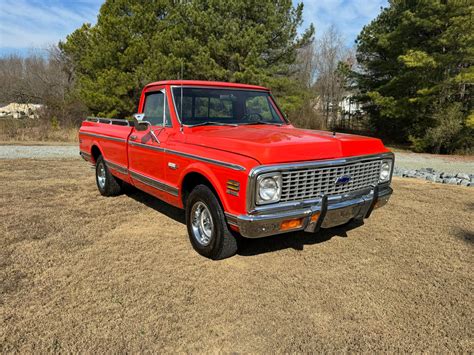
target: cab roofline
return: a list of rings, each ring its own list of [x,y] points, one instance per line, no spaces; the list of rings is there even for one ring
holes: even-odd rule
[[[159,81],[150,83],[145,86],[145,88],[156,86],[163,86],[167,85],[174,86],[181,86],[179,85],[187,86],[191,86],[214,87],[227,88],[248,89],[270,91],[269,89],[261,86],[244,84],[227,82],[210,81],[188,80],[167,80],[165,81]]]

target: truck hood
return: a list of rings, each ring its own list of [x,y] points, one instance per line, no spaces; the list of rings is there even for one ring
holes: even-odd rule
[[[383,153],[388,151],[379,139],[354,135],[338,133],[334,136],[332,132],[298,129],[290,125],[280,126],[256,125],[254,126],[240,126],[236,127],[220,126],[207,126],[191,128],[192,132],[185,137],[187,143],[234,153],[246,156],[255,159],[261,164],[271,164],[326,159],[333,159],[345,157]]]

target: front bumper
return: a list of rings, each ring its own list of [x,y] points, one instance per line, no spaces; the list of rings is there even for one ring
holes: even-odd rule
[[[258,238],[283,233],[303,230],[307,232],[315,232],[321,228],[328,228],[344,224],[353,219],[360,219],[367,218],[371,215],[372,210],[383,206],[388,202],[393,190],[387,185],[383,186],[379,186],[343,196],[326,196],[314,201],[303,202],[291,209],[268,212],[263,214],[247,215],[240,215],[238,216],[226,213],[228,223],[238,228],[241,235],[248,238]],[[282,223],[286,221],[301,219],[300,225],[291,229],[282,230]]]

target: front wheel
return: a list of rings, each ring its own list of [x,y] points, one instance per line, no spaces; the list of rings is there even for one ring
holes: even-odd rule
[[[226,222],[223,210],[217,198],[210,188],[204,185],[198,185],[190,194],[186,203],[186,222],[190,241],[194,249],[200,254],[208,258],[216,260],[226,258],[234,255],[237,251],[237,241],[230,231]]]

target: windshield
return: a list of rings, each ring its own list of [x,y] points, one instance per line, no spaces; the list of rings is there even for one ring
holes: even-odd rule
[[[173,87],[173,95],[177,114],[183,124],[188,125],[232,125],[255,124],[274,124],[281,125],[285,122],[268,92],[232,89],[206,88]]]

